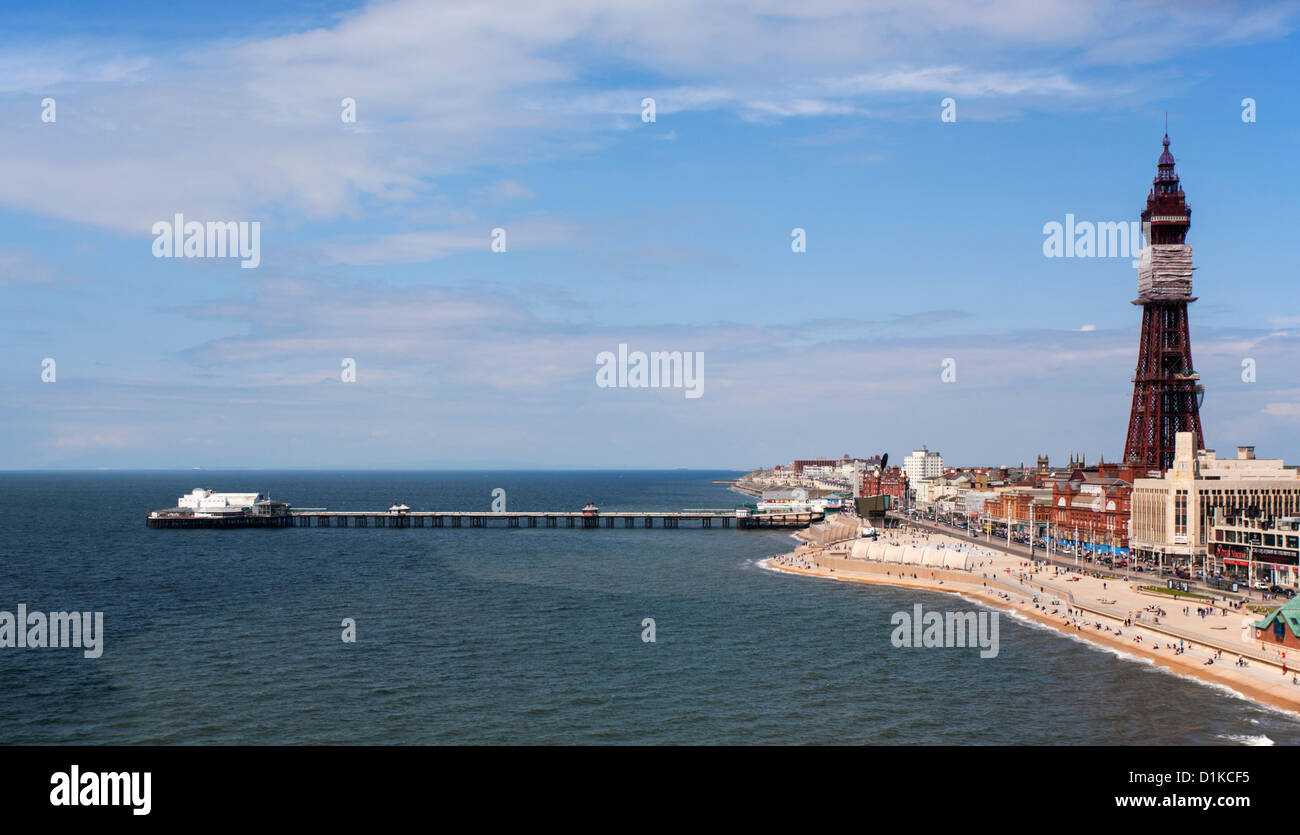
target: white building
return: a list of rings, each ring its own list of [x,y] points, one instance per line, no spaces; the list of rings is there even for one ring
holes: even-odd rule
[[[962,497],[965,514],[968,516],[983,516],[985,503],[988,501],[996,501],[999,493],[991,491],[981,491],[969,490]]]
[[[937,452],[929,451],[924,445],[904,458],[903,469],[907,476],[910,483],[915,484],[919,482],[939,477],[943,474],[943,463],[942,456]]]
[[[179,497],[177,508],[190,510],[199,516],[212,516],[241,515],[248,511],[265,511],[270,504],[261,493],[217,493],[205,488],[195,488],[191,493]]]

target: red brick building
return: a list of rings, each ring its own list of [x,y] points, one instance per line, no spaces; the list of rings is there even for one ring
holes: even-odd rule
[[[906,474],[901,467],[887,467],[882,474],[878,470],[865,472],[863,476],[860,491],[861,496],[870,496],[879,494],[892,496],[895,500],[890,504],[895,507],[906,504],[908,495],[908,480]],[[877,477],[878,473],[880,480],[877,486]]]
[[[1139,475],[1134,469],[1113,464],[1102,464],[1092,469],[1075,469],[1069,478],[1052,480],[1051,518],[1052,536],[1061,544],[1079,543],[1087,550],[1126,555],[1129,544],[1129,525],[1133,480]]]
[[[984,516],[992,521],[1005,521],[1010,517],[1013,526],[1028,525],[1031,521],[1031,509],[1035,496],[1031,493],[1018,490],[1000,492],[996,498],[986,500],[984,504]],[[1033,521],[1039,523],[1046,521],[1046,515],[1043,509],[1034,508],[1032,515]]]

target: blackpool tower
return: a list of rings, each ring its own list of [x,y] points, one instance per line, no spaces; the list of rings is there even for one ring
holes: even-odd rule
[[[1138,359],[1133,379],[1133,398],[1124,455],[1125,464],[1166,471],[1172,466],[1177,432],[1194,432],[1195,449],[1204,449],[1199,410],[1205,392],[1192,363],[1187,305],[1192,301],[1192,247],[1185,243],[1191,213],[1179,181],[1166,133],[1155,179],[1141,218],[1148,242],[1139,257],[1138,298],[1131,303],[1143,307]]]

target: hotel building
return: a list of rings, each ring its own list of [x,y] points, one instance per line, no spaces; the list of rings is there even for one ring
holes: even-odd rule
[[[904,457],[903,468],[909,483],[914,486],[925,481],[941,477],[944,472],[942,456],[937,452],[929,451],[924,445]]]

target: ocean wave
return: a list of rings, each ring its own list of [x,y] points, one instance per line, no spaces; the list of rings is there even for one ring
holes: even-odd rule
[[[1229,735],[1219,734],[1218,738],[1230,740],[1246,746],[1272,746],[1276,744],[1272,739],[1265,735],[1247,735],[1231,734]]]

